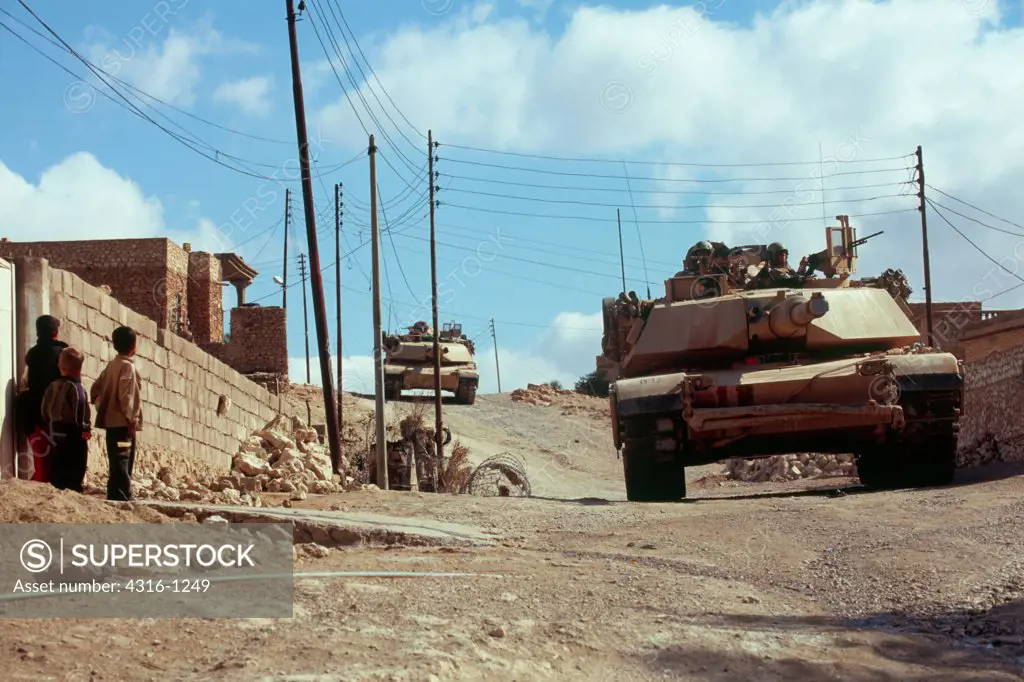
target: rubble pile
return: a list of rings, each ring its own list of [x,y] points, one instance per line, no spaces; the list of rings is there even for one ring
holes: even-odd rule
[[[811,478],[825,478],[857,475],[852,455],[838,455],[807,453],[784,455],[758,459],[731,459],[726,462],[726,474],[730,479],[749,482],[787,481]]]
[[[558,396],[569,396],[574,394],[574,392],[566,389],[558,389],[546,384],[528,384],[526,389],[515,389],[511,394],[511,401],[543,406],[551,406],[556,402]]]
[[[516,389],[510,394],[513,402],[544,407],[555,406],[559,407],[563,415],[582,414],[601,419],[608,417],[608,399],[581,394],[573,390],[557,389],[547,384],[528,384],[526,389]]]
[[[960,448],[957,454],[957,468],[965,468],[979,466],[1004,460],[998,439],[991,433],[985,433],[974,442]]]
[[[136,497],[175,501],[185,501],[262,507],[261,493],[290,493],[290,500],[303,500],[309,494],[328,494],[342,491],[342,486],[334,481],[330,457],[314,429],[305,426],[300,421],[280,416],[241,443],[229,475],[203,478],[176,478],[168,467],[163,467],[155,476],[143,475],[134,480]]]

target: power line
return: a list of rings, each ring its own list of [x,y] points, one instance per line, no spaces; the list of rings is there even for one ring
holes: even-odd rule
[[[1024,225],[1013,222],[1000,217],[976,206],[944,192],[926,183],[926,186],[935,191],[945,196],[993,218],[1000,221],[1021,229],[1024,229]],[[945,209],[953,212],[952,209]]]
[[[611,192],[649,194],[712,196],[738,196],[742,195],[751,196],[787,194],[794,194],[794,189],[759,190],[757,191],[741,190],[725,191],[719,192],[703,190],[673,190],[631,189],[611,187],[594,187],[564,186],[523,182],[449,174],[444,174],[443,177],[467,181],[552,190],[597,192],[606,193]],[[852,190],[907,186],[914,181],[895,182],[839,187],[830,190],[835,192]]]
[[[546,203],[582,205],[586,206],[610,208],[619,208],[620,204],[562,199],[555,199],[503,194],[453,188],[449,188],[445,191],[498,198]],[[693,209],[707,209],[711,208],[722,209],[778,208],[778,203],[768,204],[724,205],[714,204],[680,205],[637,204],[632,207],[636,209],[672,209],[676,210]],[[887,194],[870,197],[828,201],[823,203],[830,204],[844,204],[859,201],[870,201],[905,196],[898,194]]]
[[[415,298],[416,295],[409,283],[401,263],[401,260],[395,248],[393,237],[390,227],[387,220],[386,214],[382,207],[382,215],[385,225],[385,230],[387,233],[402,277],[411,295]],[[378,183],[377,191],[379,195],[380,192]]]
[[[207,147],[214,150],[216,156],[211,156],[193,146],[184,138],[168,129],[143,112],[100,75],[98,68],[94,68],[91,63],[75,51],[28,7],[22,0],[18,0],[34,17],[64,45],[65,49],[78,59],[82,63],[113,92],[119,96],[130,107],[128,111],[157,127],[163,132],[196,153],[226,168],[245,175],[263,180],[276,181],[275,178],[262,175],[248,169],[241,169],[223,162],[218,157],[232,158],[241,162],[245,160],[220,152],[207,143],[198,141]],[[85,82],[80,76],[41,51],[4,23],[0,21],[0,27],[5,29],[33,50],[80,82]],[[96,90],[97,93],[109,99],[124,109],[125,105],[119,102],[102,90]],[[190,133],[188,134],[198,140],[195,136]]]
[[[180,108],[138,88],[101,68],[97,67],[107,75],[124,86],[141,95],[159,103],[183,115],[210,126],[232,134],[268,143],[289,145],[295,143],[290,141],[268,138],[240,131],[214,122]],[[25,23],[4,9],[0,8],[0,12],[6,15],[33,33],[54,45],[63,48],[60,44]]]
[[[784,166],[796,166],[805,165],[816,166],[820,165],[820,160],[804,162],[773,162],[720,164],[634,160],[625,161],[617,159],[583,158],[552,156],[506,151],[461,145],[451,144],[443,144],[442,146],[471,151],[528,158],[568,162],[605,163],[626,163],[638,165],[709,168],[742,168]],[[852,163],[885,162],[908,159],[914,154],[906,154],[901,156],[871,159],[860,159],[842,160],[843,164]]]
[[[613,179],[621,179],[621,176],[549,170],[489,163],[460,159],[444,158],[443,160],[450,162],[477,166],[563,176],[583,177]],[[807,180],[807,177],[763,177],[741,178],[674,178],[640,177],[632,176],[632,180],[641,180],[659,182],[725,183],[730,182],[785,181],[798,181]],[[830,175],[830,177],[849,175],[862,175],[872,173],[899,172],[906,172],[907,167],[854,171],[842,171]]]
[[[480,212],[560,220],[583,220],[597,222],[616,222],[616,218],[604,218],[581,216],[564,216],[507,211],[495,209],[486,209],[445,202],[441,202],[445,205],[455,208]],[[645,224],[660,224],[673,225],[696,224],[759,224],[766,221],[760,220],[728,221],[717,220],[698,219],[694,220],[647,220],[638,222]],[[889,211],[857,214],[849,214],[849,218],[857,218],[888,215],[917,211],[917,208],[908,208]],[[815,221],[820,218],[795,218],[788,218],[786,222],[794,222]]]
[[[937,206],[958,216],[982,226],[995,231],[1019,237],[1024,237],[1024,233],[1020,233],[993,226],[974,218],[961,213],[955,210],[949,208],[937,202],[932,202]],[[930,198],[929,201],[933,201]]]
[[[926,197],[926,200],[937,215],[966,241],[980,253],[998,267],[1018,279],[1024,284],[1024,279],[1015,273],[1011,272],[1004,267],[995,259],[962,232],[940,212],[932,200]]]
[[[395,103],[377,76],[373,68],[359,44],[354,32],[348,24],[339,5],[338,12],[342,20],[349,29],[352,40],[374,78],[394,108],[410,127],[418,134],[425,139],[427,139],[425,135],[408,119],[402,111]]]

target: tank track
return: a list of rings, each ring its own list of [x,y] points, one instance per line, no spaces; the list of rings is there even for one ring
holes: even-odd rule
[[[679,429],[678,415],[666,414],[626,418],[622,420],[624,431],[622,443],[624,473],[627,500],[642,502],[675,502],[686,498],[685,469],[680,445],[682,434]],[[659,425],[663,428],[671,423],[670,429],[659,431]]]
[[[960,391],[944,390],[934,391],[910,391],[902,394],[898,403],[903,407],[906,423],[904,431],[891,433],[886,443],[872,450],[856,453],[857,469],[861,482],[868,487],[881,489],[942,486],[952,484],[955,474],[961,400]]]

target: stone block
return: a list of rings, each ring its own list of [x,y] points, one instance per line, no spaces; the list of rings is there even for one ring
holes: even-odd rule
[[[95,287],[91,285],[84,286],[83,295],[83,303],[89,308],[98,311],[100,308],[100,299],[103,294]]]
[[[75,276],[72,272],[65,270],[58,270],[61,276],[61,280],[59,285],[59,289],[64,292],[73,293]]]

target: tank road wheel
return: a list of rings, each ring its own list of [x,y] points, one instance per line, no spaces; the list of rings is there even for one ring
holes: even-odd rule
[[[384,385],[384,391],[386,400],[392,402],[396,402],[401,400],[402,392],[402,377],[387,377],[386,375]]]
[[[659,440],[674,437],[670,432],[659,436],[653,419],[631,419],[626,422],[626,436],[623,445],[623,458],[625,485],[628,501],[645,502],[675,502],[686,498],[685,467],[678,447],[672,450],[658,450],[657,445]]]
[[[909,488],[951,485],[955,477],[958,430],[956,407],[959,400],[958,394],[946,392],[922,392],[906,392],[901,400],[907,420],[904,432],[892,435],[890,442],[872,451],[858,453],[857,464],[860,480],[866,486],[879,489],[905,487]]]
[[[477,380],[473,379],[460,379],[456,395],[456,399],[460,404],[471,405],[475,403],[476,392],[477,388]]]

